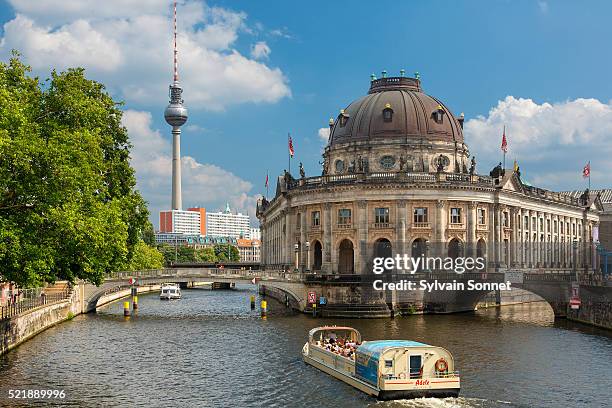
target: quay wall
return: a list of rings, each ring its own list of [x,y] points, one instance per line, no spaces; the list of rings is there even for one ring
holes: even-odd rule
[[[608,286],[602,286],[580,285],[579,294],[581,301],[579,309],[571,309],[568,305],[567,319],[598,327],[612,330],[612,287]]]
[[[63,300],[47,304],[33,309],[0,322],[0,356],[38,334],[51,327],[64,321],[72,318],[81,313],[82,291],[75,287],[68,298]]]

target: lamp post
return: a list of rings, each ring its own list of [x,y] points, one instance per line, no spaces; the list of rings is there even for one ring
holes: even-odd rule
[[[297,272],[299,269],[299,245],[297,242],[294,246],[295,254],[295,271]]]
[[[310,242],[308,241],[306,241],[305,244],[306,245],[307,257],[306,271],[310,271]]]

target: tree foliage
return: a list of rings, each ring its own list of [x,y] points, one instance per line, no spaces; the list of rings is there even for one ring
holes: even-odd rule
[[[129,143],[127,131],[121,124],[122,111],[100,83],[87,79],[83,69],[72,69],[59,73],[53,71],[50,78],[42,83],[30,74],[30,69],[21,62],[15,52],[9,63],[0,63],[0,273],[4,279],[26,286],[63,279],[69,280],[82,279],[99,284],[106,273],[123,269],[132,262],[135,249],[142,250],[141,235],[147,224],[148,211],[144,201],[135,188],[134,172],[129,163]]]
[[[175,247],[174,245],[162,244],[158,248],[163,255],[164,261],[166,265],[177,263],[219,262],[227,261],[228,245],[226,244],[218,244],[213,247],[208,247],[195,249],[193,246],[188,246],[182,245]],[[239,261],[239,252],[237,247],[229,245],[230,249],[229,250],[231,258],[231,261]]]
[[[163,267],[164,261],[164,256],[157,248],[149,246],[142,240],[136,243],[134,250],[134,254],[129,264],[126,269],[130,271],[153,269],[159,269]]]

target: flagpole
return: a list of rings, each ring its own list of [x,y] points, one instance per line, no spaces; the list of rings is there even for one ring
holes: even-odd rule
[[[591,162],[589,159],[589,191],[591,191]]]
[[[291,173],[291,153],[289,147],[290,137],[290,133],[288,133],[288,157],[288,171],[290,175]]]
[[[506,147],[503,150],[503,169],[505,175],[506,163],[506,153],[507,147]],[[504,124],[503,136],[504,140],[506,140],[506,146],[507,146],[507,140],[505,138],[505,126]]]
[[[268,200],[269,192],[269,173],[267,170],[266,177],[266,200]]]

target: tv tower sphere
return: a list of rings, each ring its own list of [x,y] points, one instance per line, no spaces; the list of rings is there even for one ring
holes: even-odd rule
[[[182,87],[181,89],[177,81],[170,86],[170,99],[169,104],[166,108],[164,112],[164,117],[167,123],[173,127],[179,127],[183,125],[187,121],[188,117],[188,113],[187,109],[183,106],[182,93]]]

